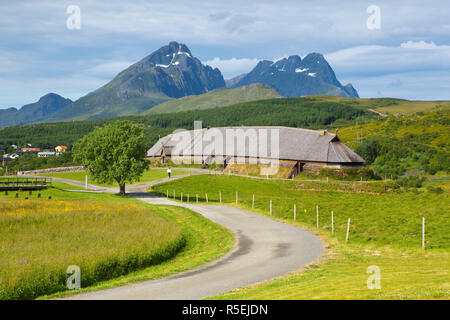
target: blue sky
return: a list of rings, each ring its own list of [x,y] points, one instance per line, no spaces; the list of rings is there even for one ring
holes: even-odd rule
[[[450,4],[448,0],[434,1],[326,1],[248,1],[244,0],[210,1],[126,1],[112,0],[107,1],[23,0],[0,0],[0,108],[17,107],[37,101],[40,96],[52,91],[70,99],[76,99],[102,86],[122,70],[172,40],[185,43],[194,55],[205,63],[220,68],[226,79],[248,71],[261,59],[271,60],[295,54],[303,56],[311,52],[323,53],[344,85],[350,81],[363,97],[392,97],[429,100],[450,99]],[[81,10],[81,29],[69,30],[65,24],[69,16],[66,12],[68,5],[78,5]],[[381,20],[380,29],[368,30],[366,22],[370,14],[366,12],[369,5],[376,5],[380,8]]]

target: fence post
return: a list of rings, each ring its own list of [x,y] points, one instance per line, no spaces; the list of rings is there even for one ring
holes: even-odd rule
[[[294,221],[296,221],[296,204],[294,204]]]
[[[254,208],[255,196],[253,193],[252,202],[252,210]]]
[[[183,201],[183,193],[181,191],[180,199],[182,203]]]
[[[238,202],[238,192],[236,192],[236,205]]]
[[[272,200],[270,200],[270,216],[272,216]]]
[[[88,190],[88,175],[85,175],[85,190]]]
[[[219,202],[222,203],[222,201],[221,190],[219,193]]]
[[[206,192],[205,195],[206,201],[208,204],[208,196]]]
[[[349,217],[348,219],[347,227],[346,238],[346,243],[348,242],[349,234],[350,225],[350,221],[351,221]]]
[[[423,216],[422,221],[422,250],[425,250],[425,219]]]
[[[332,210],[331,213],[331,219],[332,231],[332,235],[334,232],[334,214]]]
[[[319,228],[319,212],[318,205],[316,205],[316,216],[317,224],[317,228]]]

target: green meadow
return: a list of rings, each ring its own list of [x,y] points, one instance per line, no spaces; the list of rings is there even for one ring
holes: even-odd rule
[[[190,196],[190,201],[195,201],[198,193],[199,201],[204,202],[208,193],[208,203],[213,204],[219,202],[219,191],[224,204],[236,206],[314,231],[327,243],[328,253],[319,261],[296,273],[247,288],[237,290],[212,298],[229,299],[407,299],[450,298],[450,220],[450,205],[448,193],[436,194],[424,191],[418,194],[400,189],[373,187],[371,183],[331,184],[314,182],[270,180],[227,176],[199,175],[161,184],[159,190],[168,190],[171,198],[174,192],[179,202],[180,193]],[[382,286],[381,290],[369,290],[366,283],[368,275],[365,270],[373,264],[381,268]],[[426,225],[425,252],[421,248],[422,217],[425,217]],[[345,242],[347,225],[349,217],[351,222],[348,243]],[[334,218],[334,232],[332,232],[331,215],[332,210]],[[319,227],[317,228],[317,205],[319,210]],[[294,222],[294,204],[296,208],[296,219]],[[272,199],[272,215],[270,215],[270,203]],[[253,193],[256,197],[252,208]],[[238,202],[236,205],[236,192],[238,192]]]
[[[40,176],[52,177],[72,180],[84,183],[85,181],[85,176],[88,175],[88,184],[94,184],[99,186],[108,187],[117,187],[117,183],[109,184],[97,183],[90,173],[86,171],[81,171],[79,172],[70,172],[58,173],[40,174]],[[149,182],[161,179],[167,177],[166,169],[160,169],[152,168],[144,172],[140,180],[135,183],[145,182]],[[172,169],[172,176],[182,175],[189,174],[189,170],[177,169]]]
[[[193,268],[218,258],[230,250],[234,243],[234,237],[230,231],[185,208],[150,205],[132,198],[112,194],[63,191],[68,188],[73,189],[77,188],[58,182],[54,182],[54,187],[29,194],[29,191],[0,193],[0,228],[2,235],[0,246],[0,299],[47,299],[158,278]],[[65,286],[67,278],[66,270],[69,265],[78,265],[81,269],[81,289],[68,291]]]

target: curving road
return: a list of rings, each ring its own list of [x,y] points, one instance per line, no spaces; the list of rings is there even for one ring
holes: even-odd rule
[[[158,181],[129,186],[127,190],[134,198],[153,204],[176,205],[185,207],[197,212],[209,219],[228,228],[235,234],[237,241],[235,248],[224,257],[201,267],[164,278],[72,296],[67,299],[199,299],[219,294],[234,289],[277,277],[299,269],[317,259],[325,250],[321,241],[313,233],[294,226],[282,223],[260,215],[232,207],[217,205],[203,205],[180,203],[151,195],[145,191],[146,187],[168,180],[162,179]]]

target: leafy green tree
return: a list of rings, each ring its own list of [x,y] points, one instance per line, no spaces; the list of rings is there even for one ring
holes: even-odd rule
[[[366,162],[366,164],[370,164],[374,162],[378,155],[379,155],[381,147],[378,141],[374,139],[367,139],[355,149],[355,152],[361,156]]]
[[[125,120],[123,121],[117,121],[102,128],[97,128],[93,131],[76,142],[73,148],[73,156],[75,160],[88,169],[96,181],[100,183],[108,183],[117,182],[120,188],[120,194],[125,194],[125,184],[138,181],[148,164],[145,159],[146,151],[146,145],[144,137],[144,127]]]

